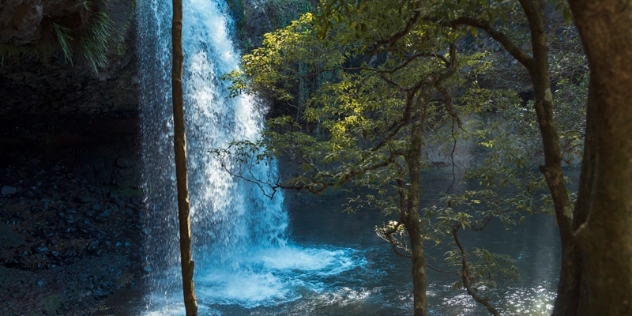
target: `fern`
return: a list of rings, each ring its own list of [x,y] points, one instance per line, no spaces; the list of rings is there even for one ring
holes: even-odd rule
[[[46,17],[42,24],[42,36],[39,41],[28,45],[21,45],[10,43],[0,43],[0,63],[3,63],[5,58],[19,55],[32,53],[44,60],[48,59],[53,52],[60,50],[66,61],[72,65],[74,57],[81,54],[86,58],[90,66],[95,73],[107,65],[107,52],[113,47],[121,55],[124,50],[124,36],[131,23],[135,5],[134,0],[128,7],[130,14],[125,19],[123,24],[116,28],[112,19],[107,15],[107,0],[96,0],[97,4],[90,0],[85,0],[77,3],[77,9],[86,14],[89,18],[87,25],[74,29],[68,28],[58,21],[52,21]]]
[[[109,43],[113,40],[117,42],[122,39],[122,35],[115,33],[111,21],[104,11],[94,13],[88,26],[81,36],[82,40],[81,41],[83,48],[85,57],[87,58],[93,70],[97,72],[99,68],[103,68],[107,63],[106,53],[109,47]]]
[[[51,26],[54,32],[56,38],[61,48],[66,61],[72,64],[72,53],[71,42],[73,39],[71,30],[68,28],[60,25],[52,21]]]

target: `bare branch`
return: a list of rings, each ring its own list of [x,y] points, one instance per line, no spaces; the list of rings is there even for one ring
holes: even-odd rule
[[[452,226],[452,234],[456,244],[459,249],[461,253],[461,279],[465,288],[470,296],[479,303],[485,306],[488,311],[493,315],[500,316],[500,314],[489,302],[489,297],[482,297],[478,294],[476,289],[472,286],[469,271],[466,260],[465,253],[464,249],[458,237],[458,230],[462,228],[462,224],[458,223]]]

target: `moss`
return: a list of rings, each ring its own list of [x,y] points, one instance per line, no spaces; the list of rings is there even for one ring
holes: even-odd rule
[[[61,311],[64,305],[64,299],[61,295],[55,294],[54,295],[50,295],[43,298],[42,303],[42,308],[45,315],[58,315]]]

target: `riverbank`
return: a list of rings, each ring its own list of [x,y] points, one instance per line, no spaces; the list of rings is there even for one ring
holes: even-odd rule
[[[142,268],[143,235],[140,217],[143,209],[143,201],[140,186],[140,160],[138,156],[138,120],[136,114],[119,112],[115,115],[87,116],[69,115],[65,116],[27,115],[16,117],[3,117],[0,121],[0,143],[3,149],[0,153],[0,289],[0,315],[91,315],[107,309],[104,299],[121,290],[136,287],[145,273]]]

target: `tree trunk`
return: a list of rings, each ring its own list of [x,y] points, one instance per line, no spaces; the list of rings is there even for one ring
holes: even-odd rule
[[[579,184],[578,193],[578,198],[574,212],[573,229],[577,230],[581,224],[585,222],[594,200],[593,194],[594,190],[596,163],[596,151],[599,144],[597,140],[594,120],[587,119],[586,132]],[[561,268],[568,273],[560,278],[566,278],[567,282],[560,282],[560,286],[552,315],[554,316],[577,315],[580,298],[583,259],[576,238],[572,238],[566,252],[563,253],[563,259],[562,263],[567,265],[566,269]],[[589,90],[587,104],[587,118],[596,117],[596,104],[594,100],[595,94],[594,88],[592,84],[594,80],[590,80]],[[567,286],[562,289],[562,285]]]
[[[548,55],[549,49],[546,34],[543,3],[538,0],[519,0],[529,22],[533,55],[530,63],[527,67],[531,78],[535,94],[535,109],[543,143],[545,164],[539,168],[544,175],[551,194],[559,230],[562,254],[560,277],[558,288],[558,302],[571,302],[577,300],[578,288],[579,284],[575,278],[578,273],[579,267],[573,263],[573,258],[577,256],[576,249],[571,248],[573,215],[571,202],[564,181],[562,167],[562,153],[553,113],[553,102],[550,84]],[[567,310],[563,311],[556,306],[554,315],[573,315]]]
[[[628,27],[632,24],[629,1],[569,1],[588,57],[591,72],[586,141],[588,157],[584,156],[580,186],[578,212],[575,235],[582,259],[580,299],[577,310],[579,315],[628,315],[632,307],[632,202],[630,191],[632,184],[632,108],[629,103],[632,98],[632,35]]]
[[[410,145],[406,158],[409,177],[406,212],[402,217],[410,240],[412,259],[413,297],[414,316],[427,316],[426,275],[425,257],[421,232],[421,224],[419,220],[419,212],[421,189],[421,180],[420,176],[421,168],[421,153],[423,142],[423,128],[425,116],[425,106],[429,100],[432,83],[437,80],[433,75],[426,79],[427,82],[421,89],[422,96],[420,97],[413,116]]]
[[[409,210],[409,214],[405,219],[404,225],[409,236],[411,246],[412,260],[413,295],[414,316],[427,316],[426,277],[425,257],[419,219],[417,212],[417,207],[413,210]],[[409,198],[409,203],[419,205],[419,197],[411,196]]]
[[[186,143],[184,123],[183,96],[182,78],[183,68],[182,27],[182,20],[183,16],[181,0],[173,0],[172,40],[173,52],[172,81],[172,92],[174,123],[174,145],[176,168],[180,243],[184,301],[187,316],[197,316],[197,304],[194,291],[193,278],[194,263],[192,259],[190,222],[190,211],[188,187],[188,180],[186,160]]]

